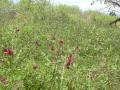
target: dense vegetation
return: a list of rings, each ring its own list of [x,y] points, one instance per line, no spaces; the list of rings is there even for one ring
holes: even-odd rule
[[[120,32],[119,27],[111,26],[109,24],[115,17],[102,14],[98,12],[89,11],[85,12],[80,11],[76,6],[69,6],[63,5],[55,6],[44,0],[34,0],[34,2],[31,0],[21,0],[18,4],[14,4],[9,0],[1,0],[0,3],[0,90],[119,90],[120,88],[120,69],[119,71],[120,65]]]

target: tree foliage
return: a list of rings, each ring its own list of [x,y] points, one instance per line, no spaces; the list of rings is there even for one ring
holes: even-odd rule
[[[106,4],[109,11],[110,11],[109,15],[116,16],[116,13],[120,14],[120,0],[95,0],[97,1],[101,3],[102,3]],[[110,21],[110,25],[115,24],[115,26],[117,22],[120,21],[120,18],[117,18],[117,19],[111,22]],[[94,3],[93,1],[92,5]]]
[[[109,9],[114,9],[112,10],[116,11],[120,9],[120,0],[96,0],[99,1],[101,3],[102,3],[106,4]]]

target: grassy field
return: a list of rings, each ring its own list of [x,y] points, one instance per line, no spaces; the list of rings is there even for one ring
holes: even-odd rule
[[[55,6],[52,5],[48,2],[44,0],[34,2],[30,2],[30,0],[21,0],[21,2],[15,5],[7,0],[5,1],[1,0],[0,3],[0,90],[120,90],[120,46],[120,31],[119,24],[117,27],[109,25],[109,22],[115,19],[115,17],[102,14],[98,12],[88,11],[84,12],[84,13],[74,6],[67,6],[63,5]]]

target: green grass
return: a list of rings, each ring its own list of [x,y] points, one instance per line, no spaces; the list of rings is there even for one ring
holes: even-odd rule
[[[109,26],[109,22],[116,18],[96,12],[89,11],[83,13],[76,7],[62,5],[58,6],[53,6],[49,3],[44,1],[39,3],[29,3],[29,1],[23,2],[25,0],[21,0],[20,4],[14,5],[11,3],[4,3],[8,9],[10,8],[9,12],[3,13],[2,10],[5,6],[1,6],[0,19],[1,19],[0,24],[0,80],[0,90],[119,90],[120,88],[120,69],[119,71],[120,65],[120,34],[119,27],[112,26],[114,27]],[[69,55],[72,55],[75,61],[72,66],[71,64],[69,69],[65,68],[65,64],[67,63],[67,59]],[[4,54],[3,50],[9,48],[13,51],[13,55],[8,56]],[[14,19],[13,11],[17,12],[16,16]],[[61,40],[64,42],[63,46],[59,45]],[[20,29],[16,33],[16,27]]]

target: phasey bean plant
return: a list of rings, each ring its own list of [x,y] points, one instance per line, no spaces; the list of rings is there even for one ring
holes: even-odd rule
[[[110,27],[108,23],[116,17],[114,16],[110,16],[94,11],[90,11],[82,12],[77,6],[55,5],[51,4],[51,2],[47,0],[20,0],[18,3],[14,4],[12,0],[0,0],[0,90],[119,90],[120,88],[120,69],[119,71],[120,65],[120,34],[119,27]]]

